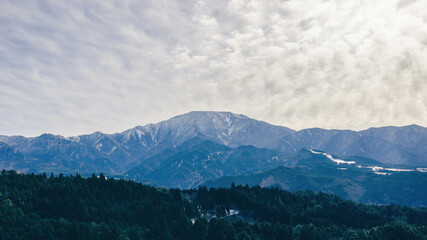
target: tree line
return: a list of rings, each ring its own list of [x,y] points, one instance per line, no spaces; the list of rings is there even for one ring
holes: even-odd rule
[[[66,176],[24,174],[3,170],[0,175],[0,239],[86,239],[90,240],[113,239],[129,240],[152,239],[235,239],[373,239],[427,239],[427,210],[423,208],[412,208],[394,205],[380,206],[360,204],[341,199],[335,195],[305,191],[291,192],[274,188],[239,186],[233,185],[229,188],[211,188],[201,187],[190,190],[156,188],[136,182],[107,178],[102,174],[86,178],[79,175]]]

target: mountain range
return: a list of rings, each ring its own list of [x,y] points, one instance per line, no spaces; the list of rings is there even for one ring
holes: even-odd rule
[[[233,176],[224,176],[218,179],[212,180],[202,184],[208,187],[225,187],[229,186],[233,183],[243,185],[267,187],[277,187],[291,191],[307,189],[336,194],[344,198],[359,202],[374,204],[401,204],[409,206],[427,206],[427,190],[426,186],[427,180],[427,176],[426,169],[422,168],[414,169],[407,169],[380,167],[382,164],[374,160],[361,157],[352,157],[340,159],[335,156],[322,152],[308,149],[303,149],[293,157],[293,164],[286,166],[279,166],[269,170],[256,173],[250,173]]]
[[[416,194],[410,202],[401,201],[385,196],[370,198],[373,194],[368,186],[368,181],[381,183],[385,179],[408,179],[413,191],[425,187],[425,169],[427,165],[427,128],[415,125],[400,127],[391,127],[371,128],[363,131],[341,130],[330,130],[314,128],[297,131],[229,112],[191,112],[158,123],[135,127],[121,133],[107,134],[96,132],[91,134],[69,137],[47,134],[36,137],[10,136],[0,136],[0,168],[16,170],[22,172],[47,172],[71,174],[78,172],[83,175],[102,172],[107,175],[126,178],[165,187],[193,188],[203,184],[215,186],[224,186],[231,181],[268,186],[276,185],[290,190],[307,189],[330,192],[355,200],[366,202],[388,203],[393,202],[414,205],[427,205],[425,199]],[[319,184],[325,179],[333,182],[338,180],[341,184]],[[414,184],[415,178],[418,184]]]

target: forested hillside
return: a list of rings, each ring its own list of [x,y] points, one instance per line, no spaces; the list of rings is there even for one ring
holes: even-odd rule
[[[14,171],[3,171],[0,176],[0,239],[148,239],[332,239],[425,239],[427,235],[427,210],[423,208],[411,208],[394,205],[384,206],[364,205],[345,200],[333,195],[309,192],[290,192],[276,188],[265,188],[232,185],[230,189],[201,187],[193,190],[184,190],[156,188],[129,181],[106,178],[102,175],[85,178],[79,176],[18,174]]]

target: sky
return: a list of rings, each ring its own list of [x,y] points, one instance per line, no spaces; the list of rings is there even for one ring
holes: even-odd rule
[[[17,135],[32,136],[49,133],[71,136],[98,131],[109,133],[120,132],[138,125],[158,122],[194,110],[229,111],[297,130],[314,127],[359,130],[377,126],[418,124],[427,127],[427,1],[423,0],[275,0],[183,1],[149,0],[111,0],[35,1],[0,0],[0,135]]]

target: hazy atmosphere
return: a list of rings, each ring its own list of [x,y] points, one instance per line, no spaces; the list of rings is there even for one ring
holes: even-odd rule
[[[135,126],[163,120],[192,110],[230,111],[298,130],[311,127],[363,129],[373,126],[419,124],[427,127],[427,0],[332,1],[293,0],[285,1],[130,1],[28,1],[2,0],[0,6],[0,135],[19,135],[34,136],[46,132],[70,136],[99,130],[107,133],[118,132]]]

